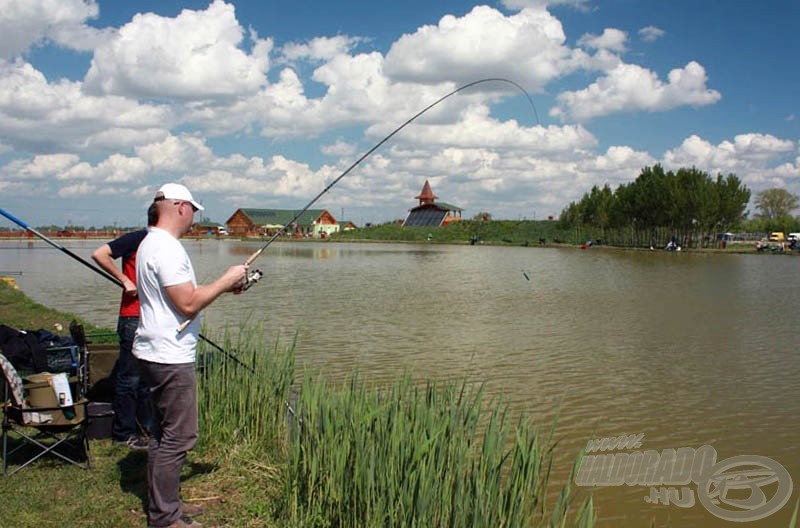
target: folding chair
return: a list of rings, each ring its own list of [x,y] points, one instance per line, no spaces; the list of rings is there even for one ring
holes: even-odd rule
[[[0,353],[0,366],[5,380],[2,431],[3,475],[12,475],[45,455],[52,455],[84,469],[89,469],[91,465],[88,439],[86,433],[86,408],[87,400],[78,392],[72,406],[65,408],[59,406],[54,393],[47,382],[24,384],[13,365]],[[22,464],[9,473],[9,457],[19,452]],[[30,396],[33,391],[37,391],[37,399],[43,400],[43,404],[32,405]],[[77,377],[71,377],[70,382],[71,387],[77,384]]]

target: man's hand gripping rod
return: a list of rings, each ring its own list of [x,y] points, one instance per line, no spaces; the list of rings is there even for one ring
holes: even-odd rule
[[[259,269],[255,269],[247,274],[244,282],[241,287],[236,290],[235,289],[235,293],[241,293],[245,291],[260,280],[263,276],[263,274]],[[193,318],[190,318],[186,320],[178,327],[177,332],[179,334],[192,322]],[[250,259],[246,262],[249,266]]]

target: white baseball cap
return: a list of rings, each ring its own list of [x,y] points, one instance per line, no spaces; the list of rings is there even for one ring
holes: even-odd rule
[[[183,185],[175,183],[168,183],[163,185],[156,193],[156,199],[179,200],[188,202],[199,211],[203,211],[204,207],[194,200],[189,190]]]

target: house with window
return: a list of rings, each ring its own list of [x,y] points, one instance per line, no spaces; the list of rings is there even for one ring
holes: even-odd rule
[[[291,220],[297,215],[298,210],[284,209],[271,209],[241,208],[236,210],[232,216],[225,223],[229,234],[235,236],[271,236],[280,231],[295,237],[305,237],[324,238],[340,230],[340,223],[326,209],[309,209],[302,214],[290,225]]]
[[[443,202],[437,202],[438,197],[433,192],[428,180],[426,180],[420,194],[414,198],[419,200],[419,205],[411,209],[402,224],[405,227],[439,227],[455,221],[461,221],[462,208]]]

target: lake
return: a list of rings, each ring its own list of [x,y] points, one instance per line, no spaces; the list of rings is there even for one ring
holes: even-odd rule
[[[489,394],[503,397],[512,410],[548,427],[556,415],[559,460],[566,464],[592,439],[639,434],[637,446],[609,452],[608,464],[638,453],[654,452],[668,470],[670,455],[712,447],[718,462],[745,455],[784,468],[800,488],[800,360],[797,353],[800,294],[797,269],[800,259],[782,255],[704,254],[591,249],[305,242],[272,244],[253,265],[263,271],[264,279],[242,295],[222,297],[204,312],[205,334],[212,338],[225,326],[247,321],[262,327],[268,336],[289,342],[297,333],[297,364],[314,367],[333,380],[346,379],[356,368],[366,380],[380,382],[410,371],[416,379],[459,380],[485,384]],[[764,490],[768,500],[787,491],[785,478],[738,490],[729,477],[727,494],[702,493],[697,482],[678,486],[667,471],[664,486],[650,486],[630,468],[632,485],[608,485],[599,468],[586,482],[604,484],[581,488],[593,492],[601,526],[649,526],[651,519],[674,526],[731,526],[727,511],[758,511],[756,490]],[[41,241],[0,241],[0,272],[23,272],[15,278],[24,292],[37,301],[57,309],[74,312],[99,325],[115,327],[119,288]],[[186,241],[200,283],[212,280],[230,264],[243,262],[261,243],[232,240]],[[795,490],[783,508],[745,526],[787,526],[798,494]],[[99,241],[78,240],[61,243],[87,260]],[[667,487],[697,500],[691,507],[677,506]],[[713,503],[710,507],[700,501],[701,495]]]

